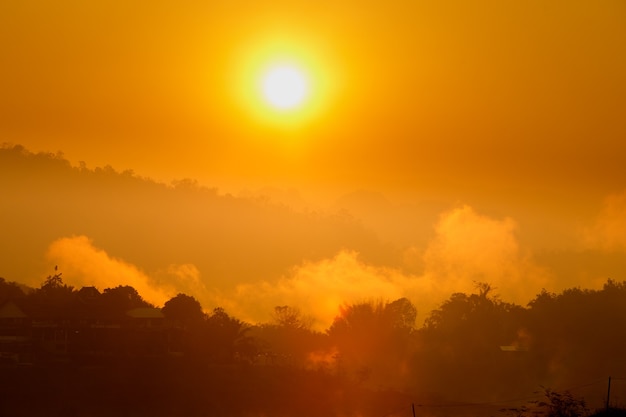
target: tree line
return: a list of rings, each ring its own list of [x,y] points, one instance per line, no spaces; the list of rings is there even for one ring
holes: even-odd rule
[[[277,393],[286,388],[285,383],[293,387],[306,381],[304,390],[318,396],[330,395],[326,390],[331,387],[354,390],[388,390],[408,395],[426,403],[454,401],[496,401],[535,392],[538,386],[557,387],[573,382],[592,380],[611,375],[626,375],[626,283],[608,280],[600,290],[571,288],[557,294],[543,290],[525,307],[501,300],[489,283],[477,283],[474,293],[454,293],[436,309],[427,314],[422,327],[416,327],[418,308],[405,298],[394,300],[373,300],[344,305],[330,327],[321,333],[312,329],[312,320],[293,305],[276,306],[270,323],[249,324],[230,315],[219,306],[208,313],[192,295],[179,294],[167,301],[160,309],[163,316],[176,330],[176,350],[180,355],[159,364],[166,367],[177,366],[194,375],[185,381],[199,381],[211,375],[223,375],[238,395],[260,377],[263,392]],[[120,286],[100,291],[86,304],[84,289],[76,289],[64,283],[59,273],[47,278],[39,288],[27,290],[15,283],[0,279],[0,307],[10,299],[31,316],[63,320],[86,315],[88,308],[93,316],[120,320],[133,308],[154,308],[131,286]],[[626,386],[615,388],[614,398],[618,401],[626,394]],[[235,374],[249,382],[235,380]]]

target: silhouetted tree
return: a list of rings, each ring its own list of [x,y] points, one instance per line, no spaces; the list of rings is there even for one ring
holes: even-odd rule
[[[251,331],[258,343],[267,362],[283,366],[287,365],[298,367],[314,366],[309,359],[313,352],[319,352],[328,349],[327,336],[319,332],[312,330],[313,319],[309,316],[304,315],[297,307],[287,306],[276,306],[272,316],[274,321],[253,327]]]
[[[407,335],[413,332],[417,316],[417,309],[408,299],[403,297],[387,304],[385,307],[384,313],[386,317],[385,321],[397,332]]]
[[[235,318],[228,315],[224,309],[219,307],[214,309],[212,313],[206,320],[207,329],[207,333],[209,344],[208,352],[214,361],[221,362],[232,362],[237,356],[249,358],[254,356],[255,347],[252,339],[246,335],[250,329],[249,325]]]
[[[532,346],[537,355],[537,363],[543,364],[543,377],[548,379],[556,375],[560,378],[572,378],[577,379],[594,378],[599,374],[609,375],[614,372],[615,360],[621,357],[626,349],[626,338],[615,336],[626,334],[626,282],[619,283],[609,279],[601,290],[574,288],[567,289],[559,294],[550,293],[545,290],[529,303],[529,329],[534,342]]]
[[[153,307],[150,303],[146,302],[137,291],[136,289],[131,286],[123,286],[122,285],[112,288],[108,288],[103,291],[101,299],[103,308],[106,315],[114,317],[124,317],[126,313],[133,308],[148,307]]]
[[[211,342],[206,333],[206,317],[199,302],[194,297],[184,294],[179,294],[166,302],[161,310],[167,320],[169,320],[173,326],[170,331],[170,338],[171,348],[182,352],[189,357],[197,359],[201,358],[205,359]]]
[[[568,391],[560,392],[548,388],[544,388],[545,399],[537,402],[537,405],[542,411],[541,415],[548,417],[583,417],[588,415],[589,411],[583,398],[576,397]]]
[[[2,277],[0,277],[0,305],[9,300],[13,300],[22,299],[25,295],[24,293],[17,283],[13,282],[8,282]]]
[[[288,306],[278,306],[274,307],[274,312],[273,317],[274,323],[278,326],[286,328],[308,330],[311,328],[313,319],[311,317],[303,315],[301,311],[296,307]]]
[[[492,288],[487,284],[477,284],[478,292],[473,294],[455,293],[438,308],[432,311],[425,321],[424,327],[419,332],[420,346],[414,361],[414,372],[423,378],[415,382],[427,381],[430,389],[445,391],[466,400],[508,393],[507,389],[513,391],[528,380],[519,361],[513,361],[501,351],[500,346],[509,345],[516,342],[524,328],[524,317],[525,311],[522,307],[501,301],[497,296],[492,296]],[[511,381],[515,387],[505,385],[501,381]],[[515,380],[511,380],[511,374],[516,374]],[[537,385],[533,379],[531,387]]]
[[[48,276],[44,281],[40,287],[28,295],[25,301],[27,307],[35,317],[58,318],[68,318],[72,312],[74,290],[72,286],[65,285],[61,276],[63,274],[57,272],[53,275]]]
[[[501,410],[506,413],[518,417],[584,417],[590,414],[585,402],[584,398],[575,396],[568,391],[561,392],[553,390],[549,388],[542,388],[544,399],[530,401],[528,406],[505,409]]]
[[[408,299],[403,298],[392,302],[369,302],[354,304],[342,307],[340,315],[336,317],[327,332],[331,343],[338,348],[342,365],[349,371],[355,372],[358,378],[362,380],[371,375],[385,379],[385,382],[398,382],[399,368],[406,358],[410,338],[413,332],[417,310]]]
[[[185,294],[179,293],[179,294],[167,301],[162,308],[163,313],[166,318],[177,321],[185,325],[197,325],[202,322],[205,317],[201,304],[193,297]]]

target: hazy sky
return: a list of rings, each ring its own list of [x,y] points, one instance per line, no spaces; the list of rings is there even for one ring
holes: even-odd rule
[[[533,247],[591,247],[617,251],[626,249],[626,168],[626,3],[621,0],[591,1],[362,1],[342,0],[307,2],[272,0],[191,1],[103,0],[84,1],[10,0],[0,4],[0,141],[21,144],[34,151],[62,151],[73,164],[83,161],[90,167],[109,165],[163,181],[189,177],[232,194],[268,186],[297,189],[307,197],[321,194],[335,198],[359,189],[381,194],[397,209],[399,204],[441,204],[442,217],[433,219],[430,236],[421,240],[428,261],[440,256],[453,222],[471,218],[488,229],[490,224],[501,225],[509,256],[522,263],[525,242]],[[281,60],[293,62],[309,75],[310,98],[299,111],[281,113],[272,109],[260,97],[258,88],[265,67]],[[361,211],[368,225],[385,238],[402,240],[391,210],[387,219],[383,210]],[[356,262],[347,251],[333,258],[336,263]],[[508,240],[510,231],[522,244]]]
[[[35,150],[63,151],[72,161],[85,160],[89,166],[109,164],[163,179],[192,177],[217,186],[281,185],[385,189],[453,195],[504,193],[549,196],[553,194],[601,193],[623,188],[626,171],[621,168],[626,147],[626,4],[622,1],[457,1],[435,2],[409,1],[371,2],[341,1],[304,3],[287,1],[169,2],[108,0],[104,1],[7,1],[1,7],[2,70],[1,133],[6,141],[21,143]],[[280,55],[289,57],[312,72],[322,95],[314,114],[294,125],[262,108],[248,79],[258,77],[261,66]]]

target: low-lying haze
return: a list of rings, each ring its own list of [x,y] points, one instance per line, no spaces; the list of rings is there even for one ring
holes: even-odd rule
[[[438,205],[397,203],[378,193],[354,192],[321,209],[274,200],[271,195],[237,197],[202,187],[190,180],[165,185],[129,172],[117,172],[111,168],[74,167],[60,155],[34,154],[20,147],[4,146],[1,151],[3,180],[2,225],[6,237],[2,243],[1,276],[37,287],[57,264],[68,285],[105,287],[132,285],[149,301],[159,306],[179,292],[194,295],[208,311],[219,306],[250,322],[268,321],[276,305],[295,305],[314,318],[316,328],[322,330],[328,327],[343,304],[375,299],[391,300],[406,296],[418,307],[418,323],[453,292],[471,292],[477,282],[488,282],[506,300],[524,305],[544,288],[553,292],[574,286],[597,289],[609,278],[618,277],[626,271],[624,256],[626,237],[624,194],[615,194],[598,203],[599,210],[590,217],[572,224],[567,244],[547,249],[524,236],[524,227],[533,228],[532,219],[497,215],[461,202]]]

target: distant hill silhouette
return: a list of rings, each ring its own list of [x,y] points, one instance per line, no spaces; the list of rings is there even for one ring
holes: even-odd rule
[[[304,259],[315,260],[332,256],[342,249],[356,250],[369,262],[376,264],[393,261],[395,254],[350,215],[302,212],[259,198],[234,197],[199,185],[193,180],[176,181],[168,185],[138,175],[131,171],[119,172],[109,166],[90,169],[82,165],[75,167],[60,154],[30,152],[21,145],[0,147],[0,188],[2,192],[0,203],[0,229],[4,231],[0,244],[0,275],[12,280],[23,282],[41,274],[41,261],[48,245],[56,239],[76,235],[86,235],[108,252],[147,271],[153,271],[171,264],[195,264],[210,285],[222,288],[238,283],[278,277],[291,267]]]

